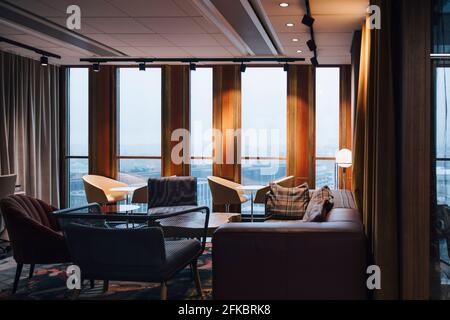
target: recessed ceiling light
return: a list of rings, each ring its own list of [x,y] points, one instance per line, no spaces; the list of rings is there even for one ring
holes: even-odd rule
[[[280,3],[279,6],[284,8],[289,6],[289,4],[284,2],[282,3]]]
[[[299,53],[302,53],[302,50],[298,50],[295,52]]]
[[[297,42],[300,40],[297,38],[293,38],[292,40],[293,42]]]
[[[293,23],[287,23],[286,26],[289,27],[294,27],[295,24]]]

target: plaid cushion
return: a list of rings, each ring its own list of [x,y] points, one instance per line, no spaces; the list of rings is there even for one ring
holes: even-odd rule
[[[326,186],[316,191],[312,194],[311,199],[307,207],[303,220],[307,222],[320,222],[325,221],[327,213],[332,209],[333,205],[333,200],[334,198],[328,186]]]
[[[266,213],[276,219],[302,219],[304,215],[310,198],[308,185],[305,183],[297,187],[291,188],[285,188],[275,183],[271,183],[266,203]]]

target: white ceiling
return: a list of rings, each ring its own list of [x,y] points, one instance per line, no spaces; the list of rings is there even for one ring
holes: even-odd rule
[[[225,34],[215,25],[203,16],[191,0],[13,0],[12,3],[65,27],[66,16],[66,8],[73,3],[81,7],[82,29],[78,32],[85,36],[134,57],[242,57],[242,52],[236,48]],[[318,59],[321,64],[350,64],[350,48],[354,29],[360,29],[369,0],[310,0],[312,14],[316,20],[314,26],[316,41],[318,48]],[[309,38],[309,29],[300,23],[305,12],[303,0],[290,0],[284,1],[290,4],[288,8],[281,8],[278,0],[259,0],[281,44],[284,55],[291,57],[312,57],[305,43]],[[59,64],[79,64],[79,57],[92,57],[91,53],[43,36],[41,37],[0,23],[0,35],[61,55],[61,60],[49,60]],[[33,57],[33,53],[0,42],[0,49],[13,51],[20,54]],[[290,28],[286,27],[287,22],[292,22],[296,25]],[[299,42],[292,42],[292,38],[298,38]],[[297,50],[303,51],[300,55]]]

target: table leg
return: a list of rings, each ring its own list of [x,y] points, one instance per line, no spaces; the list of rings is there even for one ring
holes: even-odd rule
[[[254,219],[253,218],[253,191],[251,191],[251,221],[252,223]]]

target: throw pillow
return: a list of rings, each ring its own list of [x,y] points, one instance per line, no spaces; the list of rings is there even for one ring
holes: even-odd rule
[[[309,196],[309,189],[307,184],[305,183],[297,187],[291,188],[285,188],[275,183],[271,183],[266,202],[266,213],[274,219],[298,220],[303,219],[310,197]]]
[[[333,205],[333,197],[330,190],[328,186],[326,186],[312,193],[311,199],[307,207],[303,220],[307,222],[321,222],[325,221],[328,212],[332,209]]]

